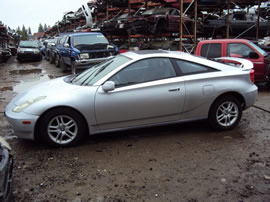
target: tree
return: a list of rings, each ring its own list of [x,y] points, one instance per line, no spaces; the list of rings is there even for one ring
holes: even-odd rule
[[[29,26],[28,30],[28,34],[31,35],[32,34],[31,29]]]
[[[38,32],[44,32],[44,29],[41,23],[40,25],[39,23]]]
[[[16,31],[17,33],[21,34],[21,30],[19,25]]]
[[[28,36],[27,31],[24,25],[23,25],[21,33],[22,37],[20,38],[23,40],[28,40]]]
[[[48,28],[46,24],[46,22],[44,26],[44,31],[47,31],[48,29]]]

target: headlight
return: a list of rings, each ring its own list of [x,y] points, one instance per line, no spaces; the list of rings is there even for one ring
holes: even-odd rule
[[[39,96],[39,97],[25,101],[25,102],[17,106],[11,111],[16,112],[18,113],[21,112],[26,108],[35,103],[46,98],[46,96]]]
[[[24,50],[18,49],[18,53],[24,53]]]
[[[88,59],[89,58],[89,54],[87,53],[82,53],[84,54],[80,54],[80,59]]]
[[[39,50],[35,50],[34,53],[35,54],[39,54]]]

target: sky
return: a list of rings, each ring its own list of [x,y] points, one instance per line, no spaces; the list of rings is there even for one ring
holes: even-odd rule
[[[57,21],[62,20],[64,13],[70,11],[77,11],[82,5],[87,3],[90,0],[0,0],[0,21],[12,29],[16,29],[19,25],[21,29],[23,25],[27,28],[25,29],[31,28],[32,33],[38,32],[38,27],[40,23],[44,26],[45,23],[52,27]]]

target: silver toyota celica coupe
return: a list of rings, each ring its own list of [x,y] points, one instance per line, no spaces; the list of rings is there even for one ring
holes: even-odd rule
[[[242,59],[235,59],[238,63],[224,64],[225,57],[218,62],[209,60],[184,53],[157,50],[155,51],[147,51],[129,52],[116,56],[93,67],[77,75],[72,75],[56,79],[33,87],[17,95],[6,107],[5,114],[15,133],[19,137],[34,140],[40,140],[52,146],[70,146],[76,144],[87,135],[126,129],[198,120],[208,119],[210,125],[216,129],[225,130],[234,128],[241,119],[242,111],[254,104],[257,93],[257,88],[254,84],[254,74],[252,62]]]

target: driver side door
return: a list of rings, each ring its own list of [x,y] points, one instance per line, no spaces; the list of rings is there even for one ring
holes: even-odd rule
[[[116,88],[112,91],[108,92],[104,92],[101,85],[96,94],[95,104],[96,116],[97,122],[100,130],[107,130],[119,128],[133,127],[179,120],[183,108],[185,96],[185,85],[183,79],[177,75],[173,66],[169,58],[149,58],[134,63],[121,70],[108,80],[115,82]]]

